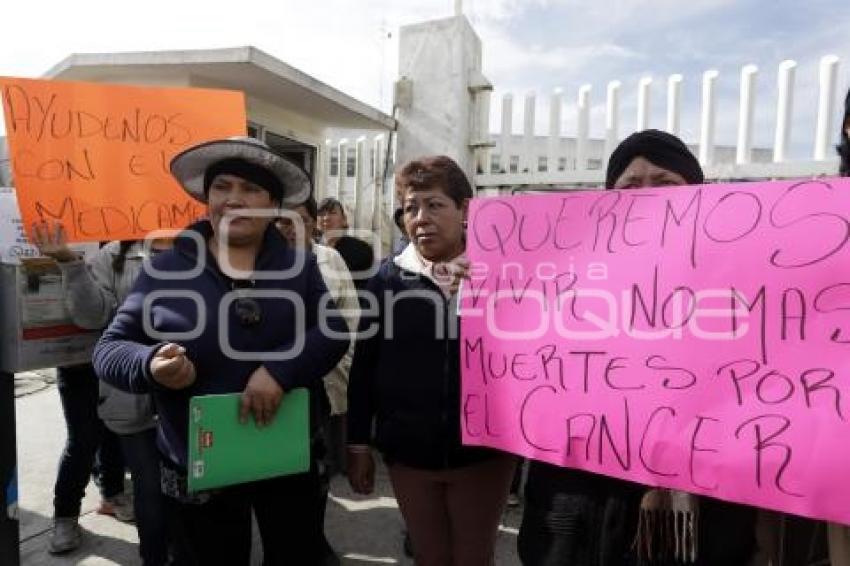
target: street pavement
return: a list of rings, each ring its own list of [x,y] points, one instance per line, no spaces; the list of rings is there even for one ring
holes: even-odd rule
[[[52,518],[52,496],[58,458],[65,441],[64,421],[52,370],[24,373],[16,375],[16,407],[21,535],[21,562],[23,566],[82,565],[86,566],[139,565],[135,527],[95,513],[98,501],[97,488],[89,484],[83,504],[81,522],[85,532],[85,541],[81,548],[65,556],[55,557],[45,552]],[[402,550],[402,519],[393,496],[385,470],[380,467],[376,483],[376,491],[373,496],[363,497],[353,494],[343,477],[333,478],[326,522],[326,532],[329,540],[346,565],[391,564],[412,565],[413,561],[405,557]],[[496,562],[499,566],[519,564],[516,554],[516,535],[521,515],[521,507],[506,510],[498,540]],[[261,556],[255,551],[252,563],[260,565]]]

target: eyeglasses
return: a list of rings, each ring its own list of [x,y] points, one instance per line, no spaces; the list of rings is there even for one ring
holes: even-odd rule
[[[237,297],[234,303],[234,311],[239,322],[242,326],[250,328],[257,326],[262,322],[262,311],[258,301],[251,297],[247,296],[240,296],[239,290],[255,289],[255,280],[240,279],[242,280],[231,280],[231,289],[237,292]]]

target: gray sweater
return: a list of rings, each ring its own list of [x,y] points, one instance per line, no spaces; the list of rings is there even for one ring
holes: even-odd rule
[[[128,251],[122,272],[117,274],[113,268],[113,260],[118,255],[120,242],[114,241],[101,248],[87,263],[82,260],[58,263],[62,272],[66,301],[74,323],[81,327],[89,329],[102,329],[107,326],[130,291],[142,268],[144,253],[142,242],[136,242]],[[118,434],[132,434],[154,427],[156,423],[151,397],[147,394],[131,394],[115,388],[101,381],[98,414],[108,428]]]

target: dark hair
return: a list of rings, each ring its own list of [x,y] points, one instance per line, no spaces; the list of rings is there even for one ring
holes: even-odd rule
[[[393,217],[394,223],[400,231],[405,232],[404,223],[403,219],[404,213],[403,208],[397,208],[394,212]]]
[[[839,173],[843,176],[850,176],[850,139],[848,139],[847,129],[850,128],[850,90],[848,90],[845,101],[845,106],[844,117],[841,126],[841,143],[836,148],[840,158]]]
[[[406,190],[427,190],[436,188],[440,189],[460,207],[464,200],[472,198],[473,194],[472,188],[464,172],[452,158],[442,155],[425,157],[410,161],[398,170],[395,176],[395,189],[398,200],[402,201]]]
[[[303,206],[310,217],[315,221],[317,220],[318,210],[316,202],[314,198],[311,195],[308,199],[300,203],[291,206],[292,209],[297,208]]]
[[[343,216],[345,216],[345,210],[342,204],[338,199],[331,197],[326,197],[318,204],[317,209],[317,214],[323,214],[331,212],[336,209],[339,209]]]
[[[138,240],[128,240],[120,242],[118,253],[113,259],[112,264],[113,271],[117,274],[122,274],[125,266],[127,253],[128,253],[130,249]]]

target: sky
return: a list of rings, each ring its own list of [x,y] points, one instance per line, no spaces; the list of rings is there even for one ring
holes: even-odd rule
[[[850,66],[850,11],[843,0],[464,0],[464,11],[483,41],[484,74],[495,85],[491,124],[497,129],[502,93],[514,93],[514,130],[521,128],[522,98],[530,91],[538,93],[537,124],[540,135],[548,128],[548,99],[554,88],[562,88],[565,102],[562,130],[567,136],[575,131],[575,98],[580,85],[591,84],[591,135],[601,135],[604,122],[605,89],[610,80],[621,80],[621,137],[634,130],[637,84],[642,76],[654,77],[650,126],[664,127],[667,75],[678,72],[684,76],[681,135],[689,142],[699,139],[698,114],[701,74],[710,68],[719,70],[717,142],[731,144],[735,141],[740,68],[746,64],[758,65],[755,144],[770,147],[773,137],[777,67],[784,58],[798,61],[791,156],[810,157],[815,128],[819,59],[830,53],[843,59],[839,74],[839,99],[846,91]],[[224,2],[217,0],[150,0],[139,2],[42,0],[4,3],[0,39],[0,75],[38,77],[70,53],[213,48],[252,45],[356,98],[388,112],[398,64],[397,44],[399,26],[451,16],[455,0],[292,0]]]

